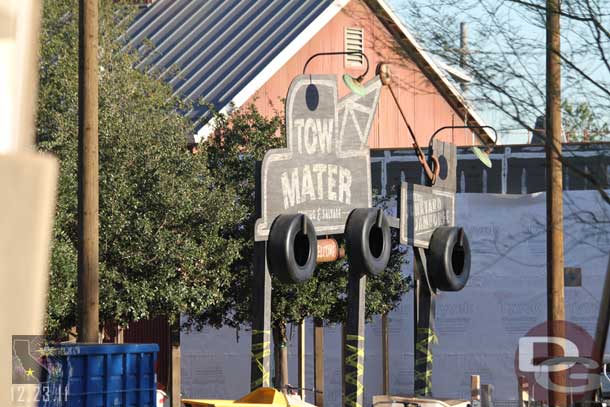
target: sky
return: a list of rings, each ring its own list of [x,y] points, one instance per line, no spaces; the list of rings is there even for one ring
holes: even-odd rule
[[[495,1],[491,0],[465,0],[459,3],[473,5],[464,12],[455,8],[447,7],[443,8],[442,12],[455,17],[454,23],[456,36],[455,41],[457,48],[459,44],[459,23],[463,21],[468,24],[469,37],[476,42],[477,28],[490,23],[490,9],[494,12],[498,19],[509,22],[513,35],[531,42],[541,43],[541,48],[527,58],[532,62],[526,67],[529,71],[540,75],[543,82],[546,59],[544,46],[546,36],[542,19],[538,18],[535,24],[536,17],[532,12],[526,13],[522,6],[515,6],[511,2],[504,0]],[[502,143],[526,143],[528,135],[526,130],[515,124],[502,113],[495,109],[488,109],[475,105],[476,109],[486,122],[497,128],[502,136]],[[402,19],[404,24],[418,37],[428,34],[417,30],[422,30],[417,21],[411,21],[407,10],[411,6],[416,5],[433,14],[437,11],[432,9],[428,0],[388,0],[389,4]],[[594,79],[610,82],[608,70],[602,63],[600,58],[589,57],[585,54],[580,57],[579,64]],[[562,96],[576,102],[586,101],[587,93],[580,84],[569,83],[569,78],[563,77],[563,83]],[[579,46],[581,40],[578,35],[572,33],[573,23],[567,19],[562,19],[562,33],[566,36],[562,40],[562,50],[566,50],[573,46]],[[506,36],[498,35],[493,37],[485,38],[486,51],[499,53],[506,46],[506,42],[512,40],[510,33]],[[610,11],[610,0],[599,0],[601,5],[607,4]],[[606,121],[610,121],[610,112],[604,110]],[[610,23],[610,14],[603,17],[605,23]],[[544,100],[537,102],[544,106]],[[610,53],[610,43],[608,43],[608,53]],[[487,9],[481,3],[487,4]]]

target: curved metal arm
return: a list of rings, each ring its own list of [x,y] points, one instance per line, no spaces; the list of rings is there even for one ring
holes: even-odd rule
[[[332,55],[362,55],[366,63],[366,68],[363,74],[356,79],[361,79],[368,73],[369,67],[369,61],[367,55],[360,51],[353,51],[349,52],[343,51],[337,51],[335,52],[325,52],[317,53],[313,55],[308,59],[304,65],[303,70],[303,74],[306,74],[306,69],[309,63],[314,59],[319,56]]]
[[[492,146],[489,146],[483,142],[490,153],[496,145],[498,137],[496,131],[493,127],[488,125],[480,126],[475,126],[463,125],[461,126],[445,126],[438,129],[434,132],[430,139],[429,143],[429,147],[431,150],[433,140],[437,134],[444,130],[449,129],[483,129],[487,128],[493,131],[495,138]],[[477,134],[477,137],[482,141],[481,137]]]
[[[403,120],[413,141],[413,147],[416,151],[417,156],[420,163],[423,168],[426,175],[432,185],[434,185],[440,172],[440,168],[438,160],[435,156],[430,153],[427,160],[416,139],[416,137],[401,107],[397,97],[395,94],[391,85],[387,82],[387,86],[393,98]],[[432,164],[433,168],[430,168],[429,160]]]

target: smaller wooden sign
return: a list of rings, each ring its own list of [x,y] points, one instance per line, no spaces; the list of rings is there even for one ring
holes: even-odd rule
[[[441,226],[455,226],[455,192],[439,188],[407,183],[403,182],[401,188],[400,227],[400,242],[404,244],[428,249],[431,236],[435,229]]]
[[[401,186],[401,193],[399,203],[400,223],[400,243],[427,249],[432,235],[435,229],[441,226],[455,226],[455,204],[457,159],[456,148],[454,144],[440,141],[435,139],[432,144],[432,152],[438,159],[440,167],[439,175],[434,186],[428,186],[403,182]]]

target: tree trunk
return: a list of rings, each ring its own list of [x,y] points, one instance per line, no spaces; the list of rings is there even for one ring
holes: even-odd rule
[[[284,392],[288,383],[288,361],[287,346],[286,323],[282,321],[273,323],[274,352],[275,356],[275,373],[274,384],[276,388]]]

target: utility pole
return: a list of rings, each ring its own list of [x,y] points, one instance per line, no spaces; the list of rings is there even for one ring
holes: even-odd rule
[[[468,48],[468,28],[466,22],[460,22],[460,57],[459,62],[460,68],[465,69],[467,64]],[[461,86],[463,92],[467,91],[467,83],[462,81]]]
[[[97,343],[99,328],[99,181],[98,132],[98,0],[79,0],[79,127],[78,174],[78,230],[79,234],[78,251],[78,342]]]
[[[546,69],[546,130],[547,224],[547,316],[549,328],[549,337],[566,337],[560,321],[565,321],[564,290],[564,250],[563,227],[563,204],[562,195],[563,191],[561,153],[562,149],[561,140],[561,106],[560,25],[560,0],[546,0]],[[549,391],[549,405],[556,406],[566,406],[566,394]],[[550,378],[555,384],[565,384],[565,373],[556,371]],[[563,356],[557,353],[558,349],[549,345],[549,358]]]

